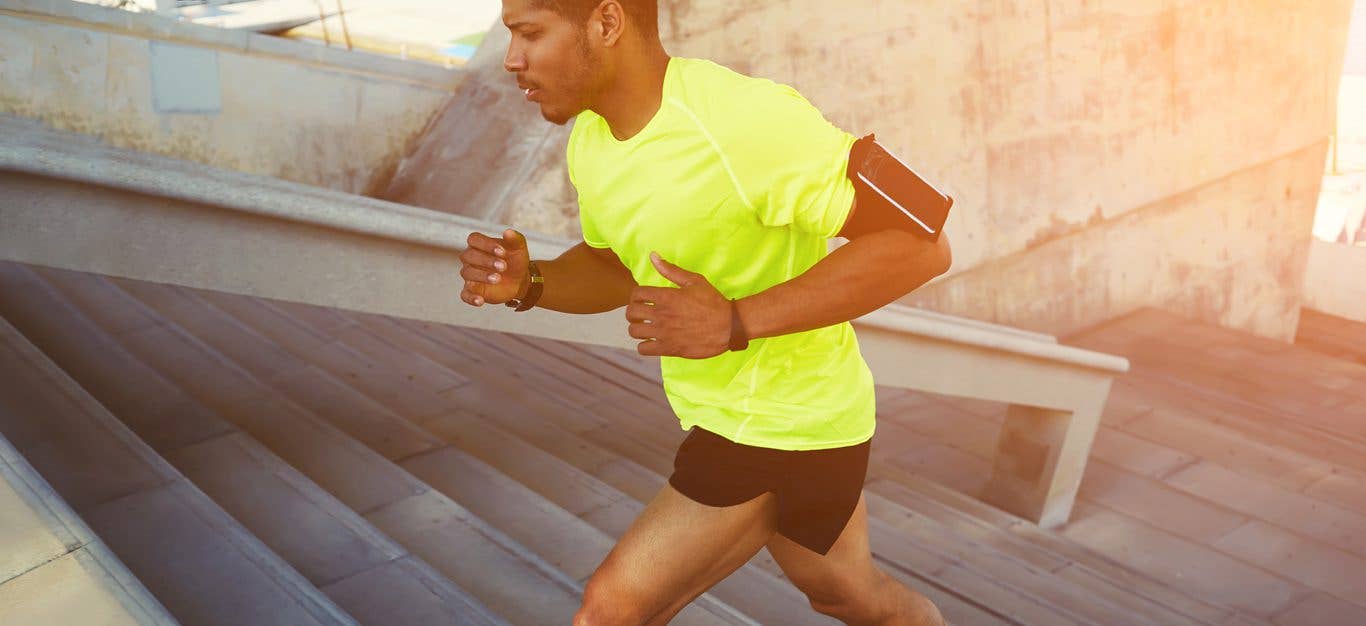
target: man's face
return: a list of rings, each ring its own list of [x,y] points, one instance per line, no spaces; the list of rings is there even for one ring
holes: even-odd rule
[[[530,9],[530,0],[503,0],[502,19],[513,35],[505,59],[505,69],[513,74],[519,86],[533,88],[530,105],[539,105],[543,119],[562,126],[579,113],[591,107],[596,81],[593,71],[595,56],[588,43],[583,25],[577,25],[547,9]]]

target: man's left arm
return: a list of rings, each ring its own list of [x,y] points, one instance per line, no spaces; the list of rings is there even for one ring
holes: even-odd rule
[[[734,310],[749,339],[777,336],[824,327],[856,319],[897,299],[947,271],[951,261],[947,236],[941,232],[936,245],[905,230],[899,212],[875,202],[863,207],[852,193],[847,213],[841,217],[838,197],[853,184],[844,180],[839,188],[826,182],[846,174],[854,137],[832,124],[792,86],[765,81],[749,81],[751,88],[741,99],[748,105],[728,116],[716,116],[717,134],[741,199],[764,227],[788,227],[825,236],[844,236],[850,240],[796,277],[736,301]],[[629,336],[642,340],[636,350],[643,355],[707,358],[729,350],[732,322],[732,304],[703,275],[678,267],[652,252],[651,261],[661,275],[679,287],[636,286],[626,309]]]
[[[904,230],[885,228],[858,235],[823,258],[802,274],[757,293],[735,301],[739,316],[749,339],[787,334],[823,327],[855,319],[894,301],[947,271],[951,264],[951,253],[947,234],[941,232],[937,242],[930,242]],[[847,221],[854,220],[855,204]]]
[[[858,318],[895,300],[947,271],[952,261],[947,235],[942,232],[934,244],[903,230],[881,227],[880,217],[866,211],[855,225],[855,203],[839,235],[854,231],[860,233],[796,277],[735,301],[735,308],[748,339],[788,334],[832,325]],[[730,338],[732,304],[702,275],[679,267],[652,253],[652,263],[662,275],[680,287],[636,286],[625,311],[630,336],[640,340],[636,350],[641,355],[707,358],[725,352]]]

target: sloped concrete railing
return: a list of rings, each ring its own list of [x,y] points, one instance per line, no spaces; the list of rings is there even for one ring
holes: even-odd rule
[[[572,317],[539,308],[515,315],[503,306],[470,307],[460,300],[459,255],[471,230],[498,235],[504,225],[104,146],[85,136],[52,131],[27,121],[0,117],[0,246],[4,259],[55,267],[635,350],[620,311]],[[1128,370],[1126,359],[1060,345],[1050,336],[893,305],[854,320],[862,352],[879,384],[1009,403],[985,500],[1048,528],[1068,520],[1113,376]],[[553,258],[574,244],[573,240],[527,233],[534,258]]]

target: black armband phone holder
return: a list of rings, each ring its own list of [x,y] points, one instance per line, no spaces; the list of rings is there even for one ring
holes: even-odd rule
[[[891,228],[904,230],[930,241],[937,241],[953,202],[953,198],[941,192],[918,175],[904,162],[886,150],[871,133],[855,141],[851,149],[846,174],[855,187],[856,207],[849,223],[840,233],[850,237]]]

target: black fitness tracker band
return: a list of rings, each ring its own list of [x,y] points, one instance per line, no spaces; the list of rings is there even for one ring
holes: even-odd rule
[[[736,302],[733,298],[731,301],[731,330],[729,344],[729,350],[734,351],[746,350],[748,343],[748,337],[740,318]]]

